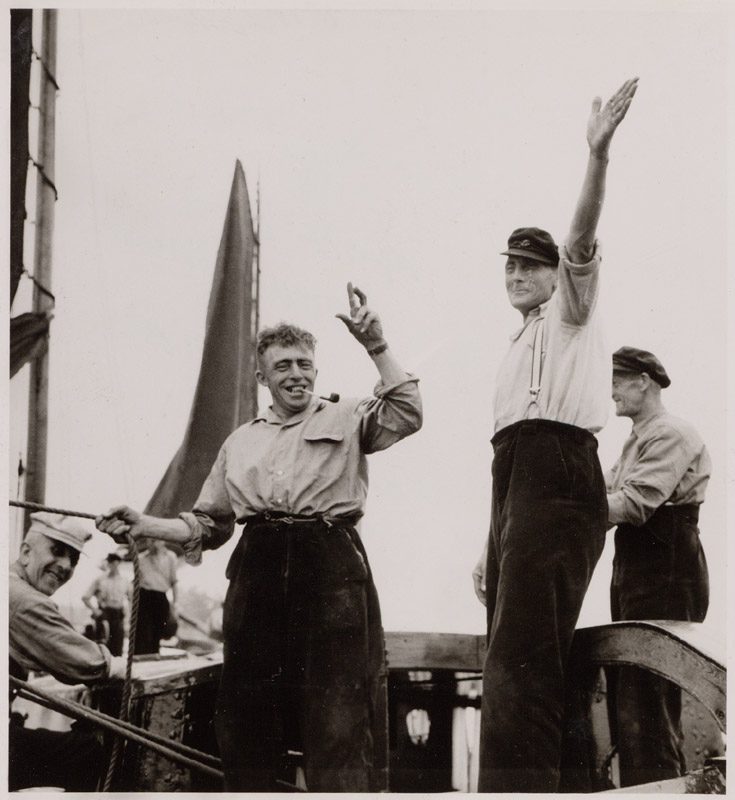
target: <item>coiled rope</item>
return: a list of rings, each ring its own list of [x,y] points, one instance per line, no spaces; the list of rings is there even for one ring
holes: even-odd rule
[[[131,604],[128,645],[125,674],[119,713],[119,720],[126,723],[129,718],[132,683],[132,668],[137,628],[140,587],[139,560],[137,544],[131,535],[125,534],[133,564],[133,596]],[[16,501],[10,500],[9,505],[36,511],[41,511],[94,520],[99,515],[47,506],[42,504],[26,501]],[[110,758],[102,789],[106,792],[110,790],[113,776],[118,764],[122,750],[123,738],[117,736],[114,740]]]

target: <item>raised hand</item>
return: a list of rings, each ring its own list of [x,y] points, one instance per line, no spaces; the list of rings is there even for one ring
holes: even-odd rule
[[[350,316],[343,314],[337,314],[336,317],[342,320],[352,335],[367,349],[378,346],[384,342],[382,326],[380,319],[376,313],[367,307],[367,296],[357,287],[353,287],[352,283],[347,283],[347,292],[350,309]]]
[[[636,92],[638,84],[638,77],[626,81],[602,108],[601,97],[595,97],[592,103],[592,107],[587,126],[587,139],[591,153],[598,157],[606,157],[612,137],[617,127],[624,118]]]

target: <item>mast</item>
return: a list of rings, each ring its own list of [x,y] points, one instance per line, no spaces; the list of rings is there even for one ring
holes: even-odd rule
[[[47,9],[42,12],[42,44],[40,84],[36,195],[36,218],[34,248],[34,270],[33,311],[44,313],[50,310],[52,303],[50,296],[54,215],[54,206],[57,194],[54,183],[55,167],[55,112],[57,85],[55,78],[57,46],[57,11]],[[45,352],[32,361],[30,375],[26,486],[25,495],[27,500],[40,503],[45,502],[48,416],[48,380],[49,368],[48,347]],[[29,523],[27,511],[25,530]]]
[[[260,306],[260,295],[259,291],[261,266],[260,265],[260,236],[261,214],[261,200],[260,179],[258,178],[256,194],[255,246],[254,248],[252,298],[254,306],[253,323],[253,327],[251,331],[251,336],[254,343],[259,330]]]

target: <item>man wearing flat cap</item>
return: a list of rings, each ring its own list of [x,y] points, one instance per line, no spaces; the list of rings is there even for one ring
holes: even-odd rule
[[[484,792],[553,792],[559,788],[565,665],[582,602],[605,539],[606,511],[605,487],[594,434],[602,428],[608,415],[609,361],[595,315],[601,256],[595,233],[602,206],[610,141],[636,93],[637,78],[625,82],[603,108],[600,98],[594,99],[587,129],[589,156],[581,193],[565,245],[558,249],[550,233],[535,227],[519,228],[511,234],[505,254],[505,284],[510,303],[523,316],[523,326],[514,335],[496,381],[492,513],[488,545],[473,573],[475,592],[487,608],[488,635],[482,701],[479,791]]]
[[[704,621],[708,606],[709,590],[707,566],[698,531],[698,518],[711,470],[710,457],[700,436],[691,424],[668,413],[661,400],[661,391],[672,383],[663,365],[652,353],[632,347],[622,347],[613,354],[612,396],[618,416],[630,417],[634,424],[617,463],[606,475],[610,527],[617,525],[611,589],[612,620],[665,620]],[[675,685],[651,673],[631,667],[623,667],[610,674],[616,687],[613,694],[622,787],[676,777],[686,771],[682,751],[681,712],[681,691]]]
[[[109,678],[123,678],[125,671],[125,659],[113,657],[107,648],[84,637],[60,613],[50,597],[72,577],[81,552],[91,534],[75,519],[58,514],[38,512],[31,514],[31,525],[21,545],[19,557],[10,567],[9,586],[9,674],[26,681],[30,671],[44,671],[66,684],[89,683]],[[13,791],[34,786],[58,786],[69,791],[93,791],[97,784],[100,745],[94,732],[77,723],[67,732],[24,728],[21,714],[12,713],[9,735],[9,789]]]

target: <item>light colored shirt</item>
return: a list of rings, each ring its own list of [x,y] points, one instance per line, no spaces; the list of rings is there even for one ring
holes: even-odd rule
[[[511,336],[511,344],[497,376],[494,409],[495,432],[531,416],[531,389],[533,344],[537,320],[543,319],[542,369],[538,401],[539,417],[576,426],[595,433],[603,427],[607,419],[610,387],[610,360],[595,312],[599,287],[600,245],[596,242],[592,260],[580,266],[569,261],[566,246],[561,247],[556,290],[548,301],[529,313],[523,326]]]
[[[91,641],[75,630],[69,621],[61,615],[55,603],[46,595],[35,589],[28,581],[23,567],[17,563],[10,566],[9,587],[9,655],[26,671],[45,671],[60,681],[68,684],[87,683],[109,677],[111,658],[110,652],[104,645]]]
[[[149,549],[140,554],[139,563],[140,587],[150,591],[155,591],[165,593],[177,583],[177,573],[178,559],[174,552],[166,548],[162,548],[153,555]]]
[[[643,525],[662,504],[680,505],[702,504],[711,471],[711,461],[705,446],[696,430],[687,422],[671,415],[665,410],[633,425],[632,431],[623,448],[621,456],[605,477],[608,494],[609,524],[629,523],[635,526]]]
[[[83,596],[83,600],[88,600],[94,597],[97,601],[99,609],[122,609],[126,608],[129,589],[130,585],[128,580],[119,573],[114,576],[107,574],[100,575],[94,580],[87,591]]]
[[[368,486],[367,454],[383,450],[422,427],[422,407],[416,379],[408,375],[405,381],[387,386],[378,383],[373,397],[362,399],[342,399],[336,404],[314,399],[303,412],[286,420],[281,419],[270,410],[234,431],[224,443],[191,513],[179,515],[190,527],[193,536],[184,548],[188,563],[198,563],[202,549],[218,548],[231,537],[235,522],[244,523],[250,517],[268,510],[301,515],[321,515],[328,519],[347,517],[357,519],[363,515]]]

